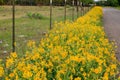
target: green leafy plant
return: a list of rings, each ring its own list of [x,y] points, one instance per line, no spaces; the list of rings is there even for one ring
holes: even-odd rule
[[[27,12],[27,16],[30,18],[39,19],[46,19],[46,17],[45,17],[39,13],[33,13],[29,12],[28,14]]]

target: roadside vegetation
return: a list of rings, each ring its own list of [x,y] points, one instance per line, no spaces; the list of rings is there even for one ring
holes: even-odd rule
[[[1,60],[0,69],[0,76],[1,80],[8,79],[24,80],[28,79],[33,80],[80,80],[120,80],[115,76],[119,73],[118,70],[118,66],[119,62],[116,60],[114,48],[113,44],[109,42],[109,41],[106,37],[102,25],[101,27],[102,8],[100,7],[95,7],[89,12],[84,16],[79,18],[74,22],[69,22],[69,21],[57,23],[54,24],[54,28],[46,34],[46,37],[40,41],[39,46],[38,44],[37,46],[35,41],[28,41],[28,45],[27,43],[28,49],[24,52],[26,52],[22,57],[17,54],[19,53],[11,53],[11,55],[4,61]]]
[[[19,52],[24,53],[24,52],[26,48],[25,46],[27,41],[32,40],[37,42],[41,41],[39,40],[44,37],[44,33],[45,34],[48,32],[49,28],[49,6],[20,6],[16,6],[15,18],[16,20],[15,19],[16,41],[16,52]],[[0,9],[0,54],[3,54],[1,55],[0,55],[2,58],[5,54],[6,55],[11,52],[12,46],[12,7],[10,6],[1,6]],[[53,6],[52,25],[55,21],[56,22],[64,21],[64,7],[58,6]],[[72,7],[68,6],[67,7],[67,20],[72,21]],[[77,14],[75,11],[74,15],[75,13],[75,19],[77,18]],[[81,11],[79,11],[79,16],[81,16]],[[88,10],[86,7],[86,11]]]
[[[120,6],[119,7],[115,7],[120,10]]]

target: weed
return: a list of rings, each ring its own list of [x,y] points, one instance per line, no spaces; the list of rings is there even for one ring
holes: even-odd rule
[[[33,13],[29,12],[28,14],[27,12],[27,16],[30,18],[39,19],[46,19],[46,17],[45,17],[39,13]]]

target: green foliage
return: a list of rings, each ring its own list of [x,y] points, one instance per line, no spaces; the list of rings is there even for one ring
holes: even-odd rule
[[[96,4],[102,6],[100,5],[105,6],[113,6],[114,7],[120,5],[120,0],[112,0],[102,1],[103,0],[96,2]]]
[[[4,3],[4,1],[2,0],[0,0],[0,5]]]
[[[16,5],[17,4],[24,5],[49,5],[50,0],[15,0]],[[65,0],[53,0],[53,5],[64,5]],[[0,0],[0,4],[12,4],[12,0]],[[93,0],[79,0],[80,1],[84,3],[85,4],[93,3],[95,1]],[[67,0],[67,4],[71,5],[72,4],[72,0]],[[75,1],[75,5],[76,5],[78,0],[77,0],[73,0]]]
[[[118,0],[119,6],[120,4],[120,0]]]
[[[79,0],[86,4],[93,3],[95,1],[93,0]]]
[[[118,6],[118,0],[107,0],[108,6]]]
[[[39,19],[44,19],[47,18],[42,15],[38,13],[33,13],[29,12],[28,14],[27,12],[27,16],[30,18]]]
[[[35,5],[35,0],[16,0],[16,4],[25,5]]]

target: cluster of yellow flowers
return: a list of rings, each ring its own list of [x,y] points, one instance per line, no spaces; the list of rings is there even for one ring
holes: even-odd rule
[[[0,79],[11,80],[109,80],[109,79],[113,80],[117,80],[116,74],[118,74],[118,70],[117,67],[119,63],[118,62],[115,57],[115,54],[113,46],[105,36],[104,29],[100,26],[101,22],[102,12],[102,8],[100,7],[95,7],[85,15],[84,16],[79,18],[74,22],[57,23],[55,24],[55,28],[50,31],[46,36],[47,37],[41,40],[39,45],[37,46],[36,46],[34,41],[29,41],[28,45],[30,48],[23,57],[19,57],[16,53],[11,53],[11,54],[4,64],[1,63],[0,70]]]

